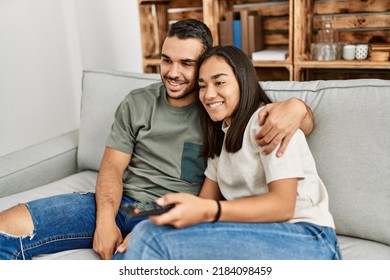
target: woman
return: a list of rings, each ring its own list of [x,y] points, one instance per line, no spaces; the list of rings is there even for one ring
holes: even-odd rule
[[[209,157],[204,184],[198,197],[182,193],[169,194],[157,200],[158,205],[175,204],[174,208],[159,216],[151,216],[149,221],[141,222],[133,231],[129,247],[124,256],[125,259],[340,259],[333,219],[328,209],[328,196],[324,185],[317,173],[314,160],[308,147],[304,134],[299,130],[293,137],[283,156],[279,158],[273,153],[265,156],[254,141],[254,136],[260,129],[257,116],[263,105],[270,102],[257,80],[256,73],[249,58],[240,49],[230,46],[210,48],[199,60],[199,88],[200,112],[203,135],[202,155]]]

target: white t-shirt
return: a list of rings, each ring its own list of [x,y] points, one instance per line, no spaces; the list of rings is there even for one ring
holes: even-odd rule
[[[218,182],[219,187],[224,197],[228,200],[232,200],[240,198],[254,196],[263,194],[269,192],[267,184],[273,181],[288,178],[299,178],[298,183],[297,198],[294,218],[288,221],[292,223],[299,222],[310,222],[322,226],[326,226],[334,228],[334,222],[328,208],[328,195],[325,187],[317,172],[314,159],[308,146],[304,133],[299,129],[292,138],[284,154],[280,158],[276,157],[277,148],[270,154],[266,156],[261,153],[262,148],[257,145],[255,141],[255,135],[261,128],[258,124],[258,114],[262,107],[253,114],[249,121],[244,133],[242,148],[237,153],[228,153],[225,149],[225,143],[222,149],[220,156],[208,159],[208,163],[205,175],[212,180]],[[227,133],[228,127],[223,127],[224,132]]]

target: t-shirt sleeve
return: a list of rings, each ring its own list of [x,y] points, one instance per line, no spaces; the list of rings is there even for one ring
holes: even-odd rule
[[[132,112],[130,103],[128,98],[125,98],[118,107],[115,113],[114,117],[114,121],[111,127],[110,133],[106,142],[106,146],[120,151],[128,154],[132,154],[135,143],[136,135],[134,128],[131,124],[132,122]]]
[[[305,177],[304,172],[304,167],[302,161],[302,157],[300,153],[300,146],[304,143],[301,141],[306,141],[305,137],[302,131],[298,130],[293,136],[288,145],[284,153],[281,157],[277,157],[276,153],[279,147],[279,145],[274,149],[275,150],[266,156],[260,153],[261,160],[264,168],[266,180],[267,184],[273,181],[290,178],[297,178],[301,179]]]
[[[264,108],[262,106],[254,115],[248,124],[250,127],[250,140],[253,147],[258,150],[259,154],[264,170],[266,182],[267,184],[273,181],[290,178],[297,178],[301,179],[305,177],[304,172],[304,164],[302,161],[302,152],[307,145],[305,135],[301,130],[297,130],[290,141],[284,153],[281,157],[277,157],[276,153],[280,146],[280,143],[269,155],[263,155],[262,152],[264,148],[257,145],[255,135],[263,128],[258,123],[258,112]]]
[[[212,160],[212,158],[208,158],[207,163],[207,167],[204,173],[205,175],[205,176],[214,181],[218,181],[217,178],[217,171],[218,157],[214,157]]]

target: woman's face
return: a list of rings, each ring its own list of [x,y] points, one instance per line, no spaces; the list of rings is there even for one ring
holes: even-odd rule
[[[224,120],[227,125],[231,125],[232,117],[237,107],[240,100],[240,92],[239,85],[235,76],[233,70],[230,66],[222,57],[212,56],[205,61],[201,66],[199,70],[199,77],[198,81],[199,87],[199,98],[212,120],[216,122]]]

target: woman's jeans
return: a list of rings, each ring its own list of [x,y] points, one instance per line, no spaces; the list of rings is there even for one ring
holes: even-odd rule
[[[158,259],[163,260],[170,259],[181,260],[186,259],[196,260],[201,259],[216,260],[231,259],[244,260],[255,259],[287,260],[324,259],[330,260],[342,258],[335,233],[332,228],[318,226],[308,223],[228,223],[222,222],[201,224],[180,229],[176,229],[170,226],[158,226],[150,221],[143,221],[134,228],[129,246],[124,254],[116,254],[113,259]]]
[[[6,233],[0,232],[0,259],[31,259],[34,255],[53,253],[66,250],[86,248],[92,248],[95,228],[95,193],[73,193],[45,198],[33,201],[26,204],[31,214],[34,226],[34,231],[25,236],[12,236]],[[128,220],[123,212],[120,209],[116,219],[116,222],[121,231],[123,236],[130,232],[137,222],[142,220]],[[123,196],[121,205],[130,203],[134,201],[130,198]]]

